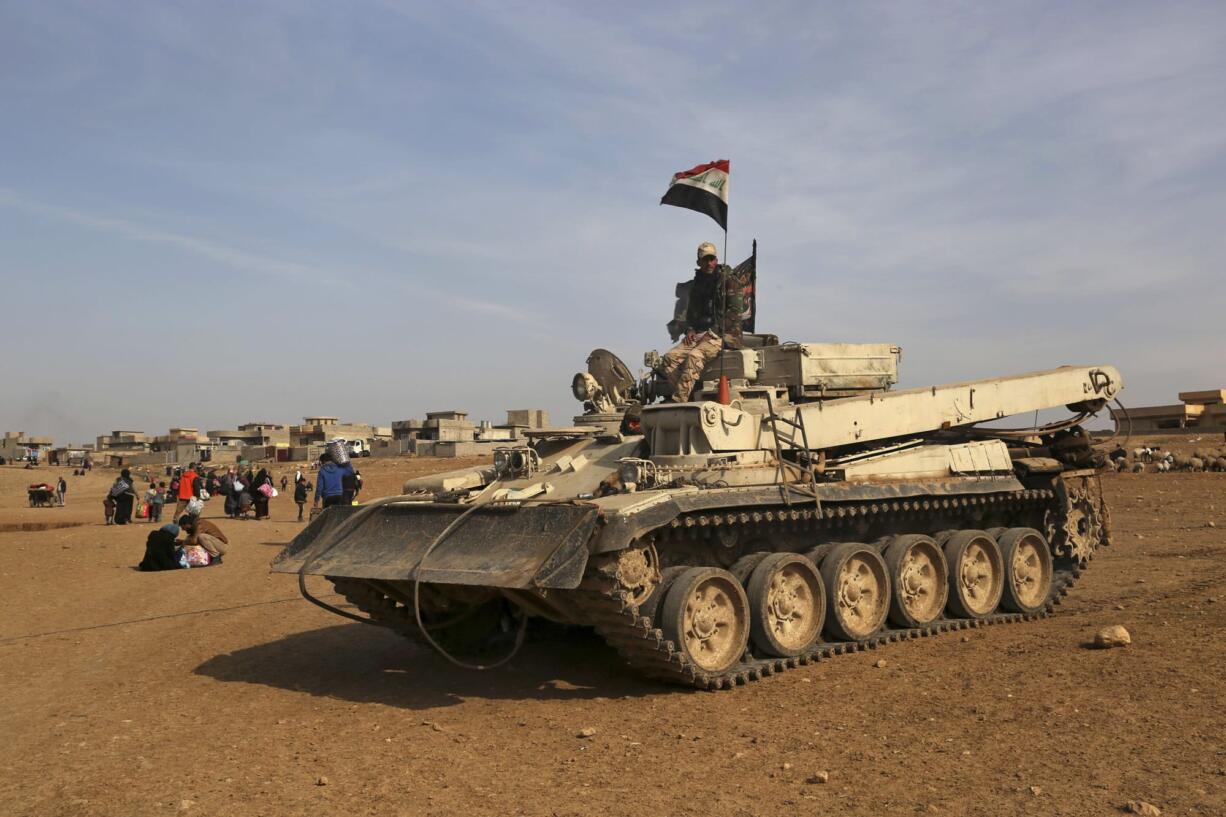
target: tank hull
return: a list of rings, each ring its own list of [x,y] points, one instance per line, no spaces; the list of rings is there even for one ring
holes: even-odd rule
[[[1021,480],[1009,477],[820,486],[819,501],[804,501],[775,487],[680,492],[637,503],[624,494],[590,502],[474,511],[435,546],[419,569],[423,588],[454,600],[476,592],[487,612],[491,593],[527,615],[594,628],[629,665],[650,678],[708,689],[729,688],[817,660],[902,640],[968,628],[1025,621],[1049,615],[1080,575],[1097,548],[1109,542],[1108,522],[1093,471],[1069,471]],[[828,632],[791,656],[772,655],[752,638],[734,663],[714,670],[701,666],[666,630],[661,605],[668,580],[691,568],[726,570],[746,582],[753,566],[772,553],[803,554],[818,565],[843,543],[862,543],[884,554],[903,536],[946,537],[956,531],[1001,532],[1022,529],[1039,531],[1050,550],[1052,573],[1044,594],[1027,613],[997,608],[982,616],[960,615],[950,609],[916,627],[888,621],[866,637],[847,639]],[[431,503],[408,503],[372,509],[365,522],[330,509],[290,544],[273,569],[328,575],[350,601],[378,622],[420,642],[421,636],[413,611],[414,573],[421,556],[466,507]],[[491,618],[490,638],[508,629]],[[386,545],[372,546],[376,529]],[[467,646],[481,650],[481,634]]]

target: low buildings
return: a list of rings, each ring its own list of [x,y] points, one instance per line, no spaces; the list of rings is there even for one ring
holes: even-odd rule
[[[448,410],[428,412],[419,439],[454,442],[466,442],[473,441],[475,437],[475,426],[467,420],[467,411]]]
[[[549,428],[549,416],[547,411],[540,409],[519,409],[517,410],[508,410],[506,425],[511,426],[519,426],[534,429]]]
[[[151,442],[148,436],[143,431],[127,430],[114,430],[110,434],[97,437],[95,449],[100,452],[106,452],[110,451],[132,453],[141,453],[149,450]]]
[[[51,449],[47,453],[47,464],[65,467],[79,467],[84,465],[89,453],[84,446],[75,446],[69,445]]]
[[[305,416],[299,425],[252,421],[231,429],[217,429],[204,432],[192,427],[170,428],[166,434],[151,436],[135,430],[117,430],[97,438],[95,462],[112,465],[180,465],[193,462],[217,465],[243,460],[308,461],[317,458],[325,443],[338,437],[360,445],[354,451],[377,457],[410,455],[427,456],[476,456],[490,453],[495,447],[523,444],[524,431],[549,426],[548,413],[539,409],[507,410],[507,421],[501,425],[486,421],[474,425],[465,410],[428,411],[425,419],[398,420],[385,427],[364,423],[344,423],[336,416]]]
[[[288,447],[291,443],[290,432],[286,425],[262,422],[251,422],[243,424],[232,430],[208,430],[207,435],[209,440],[222,447],[271,446]]]
[[[186,445],[195,445],[208,442],[208,435],[202,435],[197,428],[183,427],[179,428],[170,428],[167,434],[154,436],[150,443],[151,451],[164,452],[175,451]]]
[[[45,459],[47,452],[53,447],[53,438],[46,436],[40,436],[28,435],[21,430],[16,432],[5,432],[0,444],[0,455],[7,460],[25,459],[32,455],[39,460]]]
[[[1120,423],[1121,427],[1134,433],[1163,433],[1226,432],[1226,389],[1180,392],[1177,397],[1181,402],[1177,404],[1128,408],[1124,411],[1111,407],[1112,417]]]
[[[374,448],[374,456],[395,456],[401,453],[412,453],[418,456],[463,457],[486,455],[498,447],[523,444],[524,430],[548,427],[548,413],[541,409],[507,410],[507,423],[501,424],[483,421],[476,425],[469,421],[467,412],[458,410],[436,411],[428,412],[425,420],[399,420],[392,423],[393,440],[388,444]]]
[[[401,420],[393,421],[391,426],[392,438],[397,441],[404,440],[417,439],[424,427],[424,421],[417,419]]]
[[[295,448],[306,447],[340,437],[350,441],[360,439],[369,442],[375,438],[374,426],[363,423],[341,423],[337,417],[325,416],[306,416],[302,425],[289,426],[290,445]]]

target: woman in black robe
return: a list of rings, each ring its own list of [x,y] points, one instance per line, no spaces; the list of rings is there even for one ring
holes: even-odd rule
[[[119,487],[119,480],[126,484],[126,489],[113,498],[116,504],[114,523],[118,525],[127,524],[131,522],[133,506],[137,496],[129,469],[123,469],[119,478],[114,485]]]
[[[260,487],[266,485],[270,488],[274,485],[266,468],[261,468],[254,478],[249,488],[254,503],[256,519],[267,519],[269,515],[269,497],[264,494]]]
[[[180,527],[172,523],[165,525],[149,534],[147,538],[145,555],[139,566],[140,571],[155,571],[179,569],[182,567],[179,560],[180,551],[176,540],[180,531]]]

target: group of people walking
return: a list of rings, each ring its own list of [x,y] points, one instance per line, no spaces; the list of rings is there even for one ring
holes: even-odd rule
[[[169,482],[150,479],[142,497],[138,492],[130,469],[123,469],[113,483],[104,500],[105,523],[121,525],[130,523],[137,518],[160,524],[165,504],[175,502],[172,520],[180,520],[185,514],[198,517],[206,502],[217,495],[224,498],[224,514],[231,519],[269,519],[269,501],[290,488],[290,477],[282,474],[279,493],[274,484],[274,478],[266,467],[242,469],[233,465],[220,475],[214,468],[203,474],[195,462],[182,469],[168,470]],[[349,461],[338,465],[327,452],[320,456],[319,475],[314,485],[300,468],[293,476],[293,498],[298,507],[298,521],[304,521],[305,507],[314,489],[313,507],[352,504],[362,489],[362,478]],[[62,491],[67,491],[61,479]]]
[[[169,481],[154,481],[147,473],[148,487],[143,496],[144,512],[136,514],[155,524],[161,522],[164,505],[173,500],[175,504],[172,522],[159,526],[148,534],[143,558],[139,565],[140,571],[159,571],[208,566],[221,563],[229,545],[228,539],[214,522],[201,518],[206,501],[217,495],[224,497],[225,516],[237,519],[253,512],[256,519],[268,519],[270,499],[278,495],[272,476],[264,466],[256,470],[230,467],[222,475],[213,470],[203,474],[193,462],[185,469],[168,471]],[[329,453],[320,456],[320,470],[313,485],[302,470],[296,470],[293,479],[294,499],[298,507],[298,520],[303,521],[305,506],[314,489],[313,508],[354,503],[362,488],[362,477],[349,462],[337,463]],[[104,501],[107,524],[130,524],[141,500],[130,469],[124,468],[114,481]],[[289,488],[290,478],[284,474],[280,481],[282,493]],[[60,496],[67,488],[61,479]]]
[[[269,515],[269,500],[277,495],[272,478],[267,469],[262,467],[256,472],[249,468],[244,473],[238,467],[231,467],[220,479],[219,490],[225,500],[225,512],[227,516],[237,519],[246,518],[248,514],[254,512],[254,519],[267,519]]]
[[[149,480],[148,487],[142,496],[138,494],[130,469],[124,468],[112,484],[103,503],[106,524],[124,525],[132,522],[134,515],[151,523],[160,522],[164,505],[171,499],[176,501],[174,519],[188,510],[193,501],[201,505],[208,496],[205,477],[200,476],[193,462],[185,471],[172,471],[170,482]],[[138,508],[137,503],[143,499],[143,504]],[[209,478],[215,475],[210,471]]]

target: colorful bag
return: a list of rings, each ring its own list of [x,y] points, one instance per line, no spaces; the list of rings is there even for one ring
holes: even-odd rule
[[[257,487],[257,491],[266,498],[271,498],[276,493],[271,484],[266,482]]]
[[[183,548],[183,556],[182,561],[186,562],[188,566],[193,567],[209,566],[211,560],[209,554],[202,546],[196,545],[188,545]]]
[[[137,508],[136,514],[136,518],[144,519],[148,517],[148,507],[145,501],[142,500],[139,504]]]

